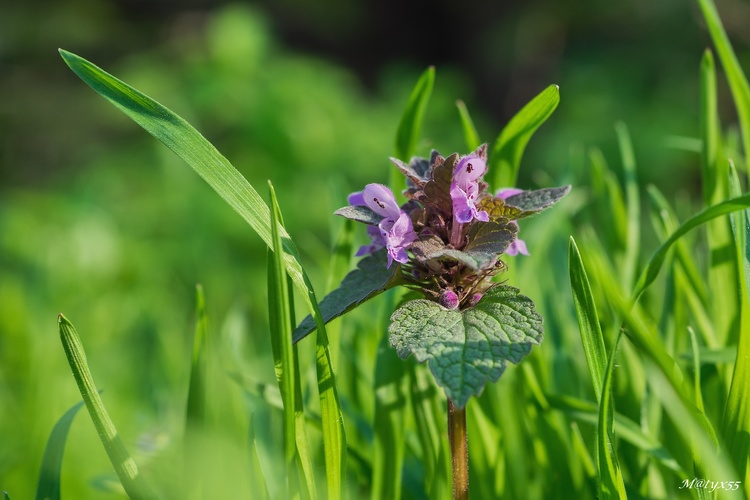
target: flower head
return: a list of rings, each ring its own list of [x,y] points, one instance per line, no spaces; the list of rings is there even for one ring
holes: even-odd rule
[[[486,211],[478,211],[476,205],[479,193],[479,187],[478,180],[483,176],[487,169],[485,161],[476,155],[467,155],[459,160],[456,166],[453,176],[453,181],[450,187],[450,194],[453,205],[453,209],[454,217],[457,222],[462,224],[470,222],[474,219],[485,222],[489,221],[489,217]]]
[[[368,254],[386,246],[388,257],[388,268],[394,260],[404,264],[408,262],[408,255],[406,251],[416,238],[411,219],[408,214],[399,207],[391,190],[384,185],[372,183],[367,185],[363,191],[350,194],[349,199],[350,205],[363,205],[368,207],[376,214],[383,217],[376,227],[372,226],[368,227],[368,234],[372,240],[370,245],[364,245],[357,251],[357,256]]]
[[[513,256],[518,254],[529,255],[525,241],[516,238],[508,247],[505,251],[506,254]],[[504,200],[519,193],[523,192],[523,190],[515,188],[503,188],[497,192],[496,196]],[[519,224],[515,221],[511,221],[517,228]]]

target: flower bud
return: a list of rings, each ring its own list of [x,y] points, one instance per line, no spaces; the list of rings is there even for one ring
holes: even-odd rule
[[[459,304],[459,300],[458,296],[454,291],[450,290],[445,290],[441,295],[439,299],[439,303],[444,307],[448,309],[456,309]]]
[[[476,293],[471,296],[469,303],[470,307],[474,307],[481,299],[484,295],[480,293]]]

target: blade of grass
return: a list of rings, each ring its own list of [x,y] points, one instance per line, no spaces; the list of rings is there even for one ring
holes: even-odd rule
[[[601,392],[604,382],[607,363],[607,355],[602,333],[588,277],[577,246],[572,235],[569,241],[569,273],[574,302],[583,346],[597,401],[601,400]]]
[[[657,250],[652,256],[643,270],[635,286],[632,296],[634,301],[638,299],[646,288],[651,285],[657,276],[666,257],[673,244],[688,232],[702,224],[717,217],[739,210],[750,207],[750,195],[745,195],[736,197],[706,208],[683,223]]]
[[[734,240],[728,218],[722,217],[706,223],[706,231],[709,253],[708,281],[712,298],[711,309],[712,322],[717,333],[717,337],[722,344],[736,335],[740,307],[738,302],[739,292],[737,259]],[[701,152],[702,180],[704,205],[709,206],[729,198],[728,186],[729,172],[722,141],[718,112],[715,65],[711,50],[706,50],[702,59],[700,68],[701,82],[701,111],[700,115],[701,135],[704,147]]]
[[[205,468],[204,458],[205,454],[203,438],[206,428],[206,420],[207,408],[206,403],[207,385],[208,341],[207,318],[205,308],[205,298],[202,285],[196,284],[196,319],[187,402],[186,407],[185,438],[186,453],[184,458],[185,462],[185,471],[190,483],[190,496],[196,498],[203,498],[205,493],[201,475]]]
[[[627,497],[615,445],[614,426],[614,403],[612,399],[612,379],[617,350],[622,334],[619,334],[611,353],[604,376],[599,405],[599,416],[597,426],[597,457],[599,476],[599,498],[604,499],[616,498],[623,499]]]
[[[702,394],[701,383],[701,363],[700,352],[696,334],[694,330],[689,327],[688,330],[690,335],[693,366],[693,382],[695,394],[696,406],[700,411],[705,413],[705,411]]]
[[[37,488],[35,500],[59,500],[61,488],[61,471],[65,445],[71,425],[77,413],[85,402],[81,401],[66,411],[53,428],[48,439],[43,456]]]
[[[729,84],[738,114],[744,152],[745,156],[750,153],[750,86],[731,45],[722,24],[713,0],[697,0],[702,12]],[[750,162],[746,162],[746,166],[750,169]]]
[[[750,239],[747,234],[750,229],[750,214],[745,210],[732,215],[738,261],[738,266],[742,271],[740,278],[741,301],[739,342],[730,389],[725,408],[722,429],[730,454],[739,474],[738,479],[742,481],[746,495],[750,496],[750,485],[746,484],[750,473]],[[730,164],[730,190],[734,195],[740,188],[736,170]]]
[[[148,499],[157,497],[138,470],[136,463],[130,455],[107,412],[102,400],[97,390],[87,363],[86,355],[78,334],[74,327],[61,313],[58,317],[59,332],[65,353],[82,397],[102,443],[113,467],[124,489],[131,498]]]
[[[522,156],[528,142],[536,130],[546,121],[556,108],[560,100],[559,87],[555,85],[550,85],[522,108],[508,123],[503,129],[494,143],[490,157],[489,172],[494,172],[492,184],[495,188],[515,186]]]
[[[628,130],[624,123],[618,122],[615,127],[622,160],[626,210],[627,216],[627,231],[625,256],[622,273],[624,277],[622,284],[624,290],[631,290],[638,264],[640,245],[640,199],[638,187],[636,163],[631,140]]]
[[[474,151],[481,145],[481,141],[475,127],[465,103],[461,100],[457,100],[456,102],[465,142],[468,151]]]
[[[90,62],[76,55],[61,49],[60,54],[68,65],[84,82],[184,160],[246,221],[268,246],[272,245],[270,227],[270,211],[257,192],[237,170],[196,130],[180,117],[152,99],[109,74]],[[300,264],[298,250],[286,232],[282,227],[280,231],[285,252],[284,258],[287,271],[304,298],[307,306],[317,325],[316,358],[316,369],[323,422],[324,451],[329,498],[340,498],[342,487],[345,458],[346,440],[331,362],[325,325],[310,281]]]
[[[292,331],[294,324],[292,296],[283,259],[284,253],[280,233],[283,223],[274,188],[269,180],[269,189],[271,201],[271,227],[273,247],[269,257],[268,288],[269,308],[272,347],[280,393],[283,401],[285,458],[287,467],[288,493],[290,497],[298,495],[300,486],[297,480],[296,465],[298,461],[307,489],[307,498],[316,498],[316,492],[311,454],[308,446],[296,345],[292,343]]]
[[[675,472],[679,477],[687,477],[687,474],[671,454],[658,439],[645,433],[637,423],[617,411],[614,415],[614,430],[618,438],[631,444],[649,454],[652,458],[665,467]],[[596,425],[598,421],[598,407],[596,403],[565,395],[547,395],[550,407],[561,411],[576,421],[589,424]]]
[[[431,66],[422,73],[411,93],[397,130],[395,148],[396,157],[404,161],[408,161],[415,152],[427,107],[433,89],[435,77],[435,68]]]
[[[267,500],[270,498],[264,475],[261,466],[256,445],[255,436],[255,425],[254,420],[255,414],[250,414],[248,429],[248,449],[250,466],[249,475],[250,482],[253,486],[254,494],[258,496],[259,500]]]
[[[720,453],[717,444],[707,433],[696,408],[688,406],[675,390],[672,384],[666,379],[665,374],[651,363],[646,360],[649,384],[654,390],[671,420],[676,423],[675,428],[692,450],[695,462],[695,468],[692,472],[698,477],[708,477],[723,478],[717,480],[732,480],[737,477],[734,468],[724,455]],[[738,499],[744,496],[738,491],[727,491],[722,492],[722,498]],[[683,480],[688,481],[689,476]]]
[[[405,416],[406,398],[402,385],[404,370],[404,363],[390,346],[387,336],[383,336],[377,350],[375,373],[375,416],[374,423],[375,441],[373,463],[373,471],[371,500],[390,499],[397,500],[401,497],[403,476]]]
[[[435,75],[435,68],[431,66],[422,73],[411,93],[397,129],[395,143],[395,157],[407,163],[415,153],[427,108],[434,87]],[[390,169],[389,184],[397,197],[402,197],[401,193],[406,187],[406,178],[396,169]]]

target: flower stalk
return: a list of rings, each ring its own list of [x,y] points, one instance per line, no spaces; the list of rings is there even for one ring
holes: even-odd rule
[[[448,423],[449,438],[452,461],[452,468],[453,500],[468,500],[469,480],[468,439],[466,424],[466,408],[457,408],[453,400],[448,399],[447,403]]]

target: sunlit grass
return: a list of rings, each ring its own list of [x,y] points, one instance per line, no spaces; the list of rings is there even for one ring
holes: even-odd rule
[[[74,319],[107,408],[140,471],[165,499],[177,491],[194,498],[283,497],[296,490],[300,497],[448,498],[451,490],[444,396],[422,365],[400,360],[385,338],[390,314],[406,293],[394,288],[327,326],[327,335],[306,338],[292,348],[290,328],[313,308],[308,271],[332,290],[350,267],[355,231],[348,222],[336,221],[305,264],[280,223],[281,215],[304,219],[305,204],[267,202],[209,145],[184,156],[273,249],[266,262],[260,244],[245,242],[247,226],[228,225],[229,238],[243,240],[241,256],[221,242],[223,228],[211,227],[224,216],[190,211],[197,232],[214,239],[220,261],[182,277],[161,269],[159,254],[168,253],[179,259],[207,244],[199,234],[185,242],[165,235],[156,249],[112,229],[114,215],[88,211],[85,202],[19,196],[18,206],[44,206],[35,212],[8,212],[2,218],[6,235],[29,225],[40,229],[33,241],[2,240],[11,257],[24,264],[0,281],[0,311],[5,311],[0,401],[6,401],[2,427],[9,437],[0,451],[0,487],[17,499],[36,488],[43,446],[57,421],[80,399],[54,334],[55,312],[37,308],[63,289],[59,307],[78,311]],[[638,185],[637,169],[649,167],[648,159],[637,157],[624,124],[612,129],[622,149],[622,158],[604,158],[595,148],[566,160],[572,167],[555,185],[571,183],[575,190],[556,212],[521,223],[532,256],[509,258],[508,284],[522,286],[545,317],[545,343],[468,405],[471,488],[475,498],[711,498],[705,490],[679,488],[694,478],[741,482],[738,493],[748,494],[748,316],[746,214],[750,201],[727,157],[726,138],[718,121],[713,59],[709,52],[702,61],[701,124],[703,199],[686,205],[668,202],[656,188]],[[70,429],[60,472],[63,499],[123,494],[91,425],[81,413]],[[719,54],[731,78],[744,141],[749,131],[742,70],[734,63],[716,20],[708,16]],[[167,170],[158,187],[186,187],[165,195],[164,205],[178,204],[172,215],[191,209],[173,200],[210,194]],[[145,188],[152,201],[134,200],[141,218],[161,212],[159,193]],[[396,147],[422,154],[418,141],[402,129]],[[461,107],[464,136],[469,144],[477,139],[466,108]],[[179,119],[170,116],[163,125],[178,127],[177,135],[193,133]],[[330,195],[343,205],[348,189],[338,184]],[[652,230],[664,245],[657,249],[643,245]],[[49,288],[46,273],[57,273],[64,287]],[[290,272],[298,291],[294,305],[285,274]],[[155,284],[142,297],[136,283],[149,280]],[[194,277],[205,284],[195,306]],[[122,265],[124,252],[137,255],[136,264]],[[549,87],[551,111],[557,103],[557,88]],[[34,337],[14,336],[13,331],[39,331]],[[497,176],[510,183],[518,177],[512,171]],[[108,322],[122,325],[111,331],[100,330]],[[190,134],[182,139],[193,144],[203,139]],[[60,435],[53,432],[50,443],[60,446]],[[267,264],[270,278],[259,280]]]

